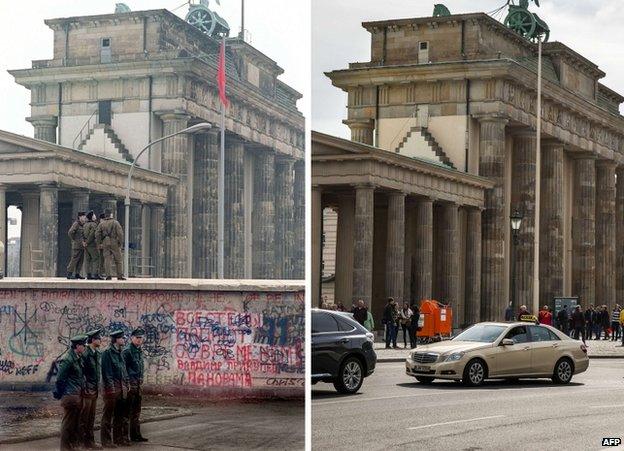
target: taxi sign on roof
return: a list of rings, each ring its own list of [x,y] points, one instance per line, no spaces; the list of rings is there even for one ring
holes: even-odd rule
[[[521,315],[520,317],[520,321],[523,322],[528,322],[537,323],[538,321],[537,317],[534,315]]]

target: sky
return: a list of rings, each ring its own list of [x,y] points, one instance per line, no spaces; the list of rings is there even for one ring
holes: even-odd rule
[[[33,127],[24,119],[30,115],[29,91],[15,83],[13,78],[6,70],[29,68],[32,60],[50,59],[53,55],[53,32],[44,23],[45,19],[86,15],[108,14],[114,12],[116,3],[121,0],[0,0],[0,92],[3,98],[0,108],[0,129],[27,136],[33,137]],[[310,94],[309,90],[310,70],[309,45],[310,27],[308,0],[248,0],[245,4],[245,27],[249,32],[251,44],[278,63],[285,71],[280,79],[305,95],[298,105],[300,110],[309,117]],[[124,0],[133,11],[153,9],[167,9],[184,18],[188,10],[185,0]],[[220,5],[211,0],[210,7],[229,22],[232,36],[240,31],[241,0],[220,0]],[[19,226],[9,226],[9,237],[19,235]],[[18,215],[17,209],[9,208],[9,217]]]
[[[313,0],[312,19],[312,129],[349,139],[349,129],[341,123],[346,116],[346,94],[334,87],[324,73],[333,70],[347,68],[349,62],[370,62],[370,34],[360,26],[363,21],[432,16],[433,4],[441,1],[405,0]],[[529,8],[547,22],[551,31],[550,41],[560,41],[595,63],[607,74],[602,83],[620,93],[624,93],[624,26],[624,0],[541,0],[539,9],[533,3]],[[505,0],[442,0],[453,14],[493,11],[504,4]]]

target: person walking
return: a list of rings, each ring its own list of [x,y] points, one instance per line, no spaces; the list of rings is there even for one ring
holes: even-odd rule
[[[125,363],[122,355],[122,351],[125,341],[123,330],[116,330],[110,333],[111,344],[102,354],[102,377],[104,406],[101,423],[101,442],[103,447],[116,447],[112,445],[128,446],[130,443],[127,437],[127,431],[125,425],[125,413],[129,382]]]
[[[87,345],[85,350],[81,356],[85,380],[85,384],[82,396],[82,409],[80,417],[80,425],[82,441],[85,448],[90,449],[102,449],[102,446],[95,443],[94,432],[94,426],[97,400],[100,386],[101,368],[101,352],[99,349],[101,345],[101,329],[96,329],[86,333],[87,339]]]
[[[611,339],[613,341],[618,341],[620,338],[620,324],[619,320],[621,307],[617,304],[613,309],[611,315],[611,328],[612,332]]]
[[[85,243],[85,262],[87,277],[88,280],[100,280],[99,265],[99,255],[95,235],[98,224],[96,216],[93,211],[89,211],[86,216],[86,222],[83,228],[84,239]]]
[[[60,363],[55,386],[55,390],[53,394],[55,399],[60,399],[64,412],[61,425],[60,444],[61,451],[73,450],[79,448],[81,444],[80,429],[80,418],[82,406],[82,400],[81,396],[85,381],[83,371],[81,356],[85,349],[85,344],[88,336],[80,334],[70,339],[70,348],[62,362]]]
[[[142,347],[144,339],[145,331],[141,328],[137,328],[131,334],[131,342],[124,350],[122,354],[125,362],[129,381],[129,389],[126,410],[125,422],[129,424],[129,437],[131,442],[146,442],[149,440],[142,436],[140,429],[140,419],[142,396],[142,389],[144,374],[144,364]]]
[[[411,305],[412,315],[410,321],[410,345],[412,349],[417,348],[417,335],[420,316],[419,308],[415,302]]]
[[[394,298],[390,297],[384,309],[382,320],[382,322],[386,327],[386,348],[390,348],[391,344],[393,348],[398,348],[396,343],[397,337],[398,327],[397,323],[399,316],[397,305]]]
[[[574,334],[574,338],[578,340],[580,336],[585,344],[585,318],[580,306],[576,305],[574,311],[572,315],[572,319]]]
[[[585,310],[584,314],[585,322],[585,331],[587,341],[592,339],[593,331],[593,323],[594,309],[593,305],[591,305]]]
[[[364,325],[368,317],[368,310],[363,300],[359,299],[355,307],[352,312],[355,320],[362,325]]]
[[[118,221],[114,219],[111,209],[106,209],[104,218],[97,227],[96,232],[96,240],[97,244],[102,246],[103,250],[105,264],[106,280],[111,280],[113,272],[112,264],[114,263],[118,280],[125,280],[123,273],[122,256],[120,250],[122,246],[124,238],[124,233],[122,228]]]
[[[549,309],[548,305],[544,305],[542,309],[542,310],[539,311],[538,316],[538,320],[540,324],[544,324],[547,325],[552,326],[552,314]]]
[[[86,212],[79,212],[77,218],[69,229],[68,234],[71,241],[71,257],[67,267],[67,279],[83,279],[80,273],[81,273],[83,264],[86,245],[83,228],[86,221]]]
[[[610,316],[607,305],[603,305],[602,307],[601,314],[601,325],[605,335],[604,340],[609,340],[610,336],[609,335],[610,320]]]
[[[557,328],[561,331],[567,335],[568,335],[568,331],[569,319],[567,309],[567,305],[563,305],[565,306],[558,312],[557,313]]]
[[[403,307],[399,312],[399,323],[403,333],[404,349],[407,349],[407,343],[409,335],[409,332],[411,324],[411,318],[413,314],[412,310],[411,310],[408,302],[404,302]]]

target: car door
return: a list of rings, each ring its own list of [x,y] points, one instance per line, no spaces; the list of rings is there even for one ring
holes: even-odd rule
[[[334,376],[338,371],[338,366],[340,361],[342,342],[340,327],[333,315],[329,313],[312,311],[312,332],[311,336],[312,364],[312,376]]]
[[[561,341],[554,333],[550,332],[547,328],[542,326],[533,325],[528,327],[531,337],[532,349],[531,353],[532,367],[531,373],[542,375],[549,375],[553,373],[555,364],[558,354],[558,349]]]
[[[515,345],[502,346],[501,344],[498,348],[496,371],[496,376],[521,376],[530,373],[531,367],[531,344],[529,340],[529,335],[527,326],[515,326],[506,334],[504,338],[513,340]]]

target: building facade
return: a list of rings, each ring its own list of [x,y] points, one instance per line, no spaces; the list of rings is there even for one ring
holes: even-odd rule
[[[142,199],[135,199],[131,207],[130,226],[132,251],[139,261],[149,261],[155,276],[190,278],[215,278],[217,274],[218,181],[220,105],[217,84],[217,64],[220,42],[164,9],[49,20],[45,22],[54,32],[54,56],[51,60],[33,61],[32,68],[10,71],[17,83],[31,90],[31,116],[27,119],[34,126],[35,138],[127,167],[148,143],[199,122],[211,122],[213,129],[201,135],[178,135],[150,148],[137,162],[140,169],[168,182],[163,201],[156,210]],[[298,279],[304,278],[304,118],[295,105],[302,96],[277,78],[283,71],[275,62],[240,38],[227,38],[227,92],[231,107],[226,110],[225,167],[225,278]],[[71,190],[82,210],[100,205],[98,194],[81,185]],[[9,201],[21,205],[24,217],[30,217],[45,192],[34,190],[32,205],[22,197]],[[110,207],[123,208],[123,192],[108,189]],[[162,237],[148,240],[149,231],[162,225]],[[16,184],[11,190],[23,191]],[[29,242],[22,238],[22,249]],[[57,266],[54,273],[63,273]]]
[[[624,121],[618,110],[624,98],[599,82],[606,75],[595,64],[559,42],[543,44],[542,140],[538,155],[536,128],[538,47],[483,13],[363,23],[371,35],[371,62],[351,63],[347,69],[326,73],[334,85],[348,94],[348,117],[343,121],[351,129],[351,139],[367,147],[334,142],[330,151],[323,143],[330,138],[318,136],[313,142],[313,207],[317,235],[322,228],[317,208],[329,207],[337,210],[336,278],[335,297],[350,302],[361,297],[379,313],[388,295],[403,300],[437,299],[455,306],[456,327],[478,320],[499,320],[512,296],[519,305],[526,304],[532,311],[560,296],[578,296],[580,305],[624,303]],[[404,185],[435,167],[444,167],[444,180],[432,181],[423,190]],[[339,167],[348,168],[359,181],[347,190],[328,182]],[[360,165],[356,170],[354,161],[381,152],[393,163]],[[523,218],[516,246],[511,238],[510,215],[517,210]],[[478,191],[473,202],[448,196],[468,184]],[[340,276],[343,264],[352,272]],[[397,169],[412,165],[409,171]]]

